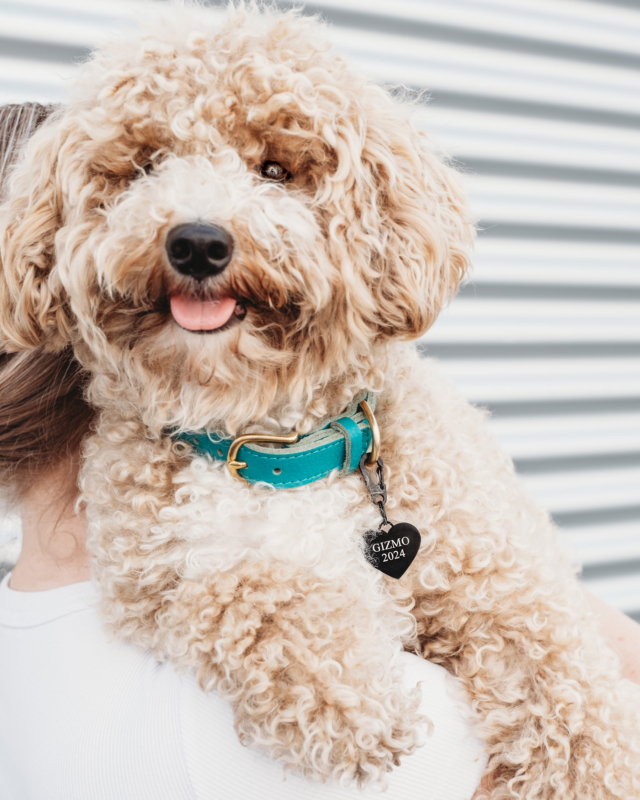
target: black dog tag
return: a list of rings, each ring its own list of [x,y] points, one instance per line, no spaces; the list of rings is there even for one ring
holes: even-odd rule
[[[421,536],[418,530],[412,525],[408,523],[396,523],[386,532],[381,530],[368,532],[365,540],[366,554],[369,561],[376,569],[393,578],[400,579],[409,567],[417,555],[421,541]]]

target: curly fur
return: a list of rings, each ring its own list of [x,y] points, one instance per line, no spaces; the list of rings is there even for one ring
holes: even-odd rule
[[[466,272],[473,230],[458,177],[410,123],[410,109],[351,70],[324,42],[324,32],[315,20],[239,4],[218,29],[195,9],[172,11],[142,34],[105,45],[86,66],[71,98],[33,137],[13,171],[7,201],[0,212],[0,322],[5,350],[71,347],[92,378],[87,397],[100,412],[95,432],[86,442],[81,484],[90,522],[90,544],[106,620],[117,633],[196,673],[205,690],[217,689],[233,706],[240,740],[261,747],[310,779],[385,785],[387,771],[424,742],[428,722],[417,713],[419,696],[402,689],[396,655],[405,648],[443,665],[462,680],[489,757],[490,798],[587,800],[640,797],[640,700],[637,689],[620,679],[616,659],[603,643],[547,516],[519,485],[510,462],[486,430],[483,413],[467,405],[407,341],[425,333]],[[309,486],[284,491],[234,482],[223,465],[196,456],[165,431],[206,429],[220,433],[309,431],[325,416],[338,413],[364,389],[379,392],[378,411],[390,494],[389,516],[417,525],[424,536],[417,560],[398,583],[371,569],[362,554],[362,533],[378,522],[359,475],[332,475]],[[168,297],[194,288],[166,262],[165,234],[178,223],[212,221],[233,233],[233,263],[203,289],[236,297],[247,313],[227,329],[203,336],[184,331],[171,318]],[[286,186],[269,183],[258,174],[264,160],[279,160],[295,177]]]

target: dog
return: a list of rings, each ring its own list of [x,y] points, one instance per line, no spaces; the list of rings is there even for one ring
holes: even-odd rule
[[[196,673],[204,691],[216,690],[233,705],[237,736],[312,780],[384,786],[390,770],[422,743],[418,692],[403,689],[397,655],[405,649],[446,667],[462,684],[488,757],[486,796],[493,798],[638,798],[640,794],[640,702],[637,689],[620,678],[616,657],[606,648],[548,516],[518,482],[511,462],[486,428],[486,413],[468,404],[411,342],[426,333],[467,272],[475,231],[459,176],[411,121],[412,106],[358,75],[328,46],[322,25],[301,15],[239,3],[217,27],[196,8],[168,11],[144,30],[104,45],[87,62],[68,102],[53,112],[30,139],[12,172],[0,218],[0,324],[4,351],[69,348],[90,377],[87,398],[99,416],[84,446],[80,486],[90,525],[89,544],[105,622],[120,636]],[[404,554],[404,535],[386,539],[380,513],[421,533],[419,550],[401,578],[383,570],[382,551]],[[338,440],[341,462],[305,483],[282,460]],[[259,479],[248,478],[250,457],[268,466]]]

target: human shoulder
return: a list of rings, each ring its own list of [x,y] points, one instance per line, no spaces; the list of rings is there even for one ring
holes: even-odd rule
[[[179,714],[180,687],[172,664],[159,664],[152,654],[109,636],[97,611],[98,596],[90,585],[80,583],[40,592],[23,592],[10,589],[6,579],[0,586],[0,706],[4,710],[0,734],[0,797],[4,800],[87,800],[193,800],[180,737]]]

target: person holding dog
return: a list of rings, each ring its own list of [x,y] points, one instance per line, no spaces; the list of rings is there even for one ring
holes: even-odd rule
[[[640,692],[625,679],[587,604],[550,518],[525,489],[477,410],[414,347],[460,284],[469,266],[474,226],[460,178],[410,120],[411,108],[353,70],[325,43],[318,23],[251,4],[230,6],[221,27],[179,5],[138,32],[102,46],[85,65],[69,100],[51,114],[21,150],[0,212],[0,328],[7,372],[5,484],[22,490],[25,554],[2,589],[4,706],[13,722],[1,745],[12,796],[191,796],[263,794],[274,769],[293,774],[278,796],[389,788],[387,796],[469,797],[481,778],[490,797],[625,800],[640,793]],[[38,540],[66,536],[74,550],[63,584]],[[54,394],[28,378],[30,362],[50,372]],[[62,424],[75,390],[87,404],[71,426]],[[230,744],[218,723],[232,713],[238,743]],[[95,597],[84,580],[83,540],[89,553]],[[82,506],[69,515],[77,485]],[[46,425],[47,396],[57,423]]]

